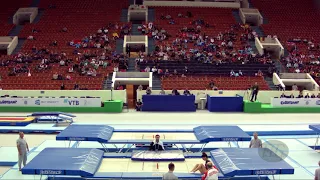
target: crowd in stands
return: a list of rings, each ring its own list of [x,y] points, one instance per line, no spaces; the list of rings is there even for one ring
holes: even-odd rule
[[[283,62],[290,72],[303,73],[309,73],[314,77],[320,77],[319,72],[320,74],[320,67],[319,69],[320,61],[320,46],[319,42],[318,45],[314,39],[310,39],[292,38],[294,39],[290,39],[287,43],[287,48],[289,52],[288,56],[283,58],[282,60]]]

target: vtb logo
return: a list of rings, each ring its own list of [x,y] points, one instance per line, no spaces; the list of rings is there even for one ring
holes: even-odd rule
[[[75,100],[70,100],[72,101],[68,101],[69,105],[76,105],[76,106],[80,104],[79,101]]]

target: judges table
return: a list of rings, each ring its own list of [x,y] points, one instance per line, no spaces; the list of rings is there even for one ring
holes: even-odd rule
[[[195,96],[193,95],[189,96],[179,95],[175,96],[169,95],[143,95],[142,98],[143,105],[142,107],[142,111],[196,111],[195,100]]]
[[[208,105],[207,107],[210,112],[243,112],[243,97],[241,96],[230,97],[224,96],[211,96],[207,95],[207,101]]]
[[[271,102],[272,107],[319,107],[320,109],[320,98],[273,98],[272,97]]]

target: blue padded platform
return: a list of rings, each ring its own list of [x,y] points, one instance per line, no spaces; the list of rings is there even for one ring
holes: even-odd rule
[[[171,150],[161,151],[155,152],[157,151],[150,151],[136,150],[132,152],[132,155],[131,160],[136,161],[184,161],[185,159],[183,152],[184,151],[178,150]]]
[[[106,125],[70,125],[56,136],[56,140],[61,140],[80,141],[94,141],[102,143],[107,143],[110,139],[112,136],[114,128]]]
[[[22,174],[31,174],[36,175],[34,174],[51,175],[72,175],[86,177],[92,177],[95,173],[99,167],[104,153],[105,152],[97,149],[93,149],[81,148],[82,149],[74,148],[47,148],[42,151],[25,166],[22,170]]]
[[[194,95],[190,96],[181,96],[161,95],[143,95],[142,98],[143,105],[142,107],[142,111],[175,111],[188,112],[192,112],[196,111],[195,101],[195,97]]]
[[[225,176],[232,177],[236,176],[259,175],[287,174],[294,174],[294,168],[284,161],[285,160],[279,161],[268,161],[262,158],[262,154],[268,155],[268,157],[279,157],[269,149],[265,148],[223,148],[219,149],[215,149],[210,152],[212,160],[213,160],[214,164],[218,167],[220,172]]]
[[[309,125],[309,128],[316,132],[316,133],[320,133],[320,124],[318,125]]]
[[[75,117],[77,116],[68,113],[60,112],[34,112],[36,113],[32,113],[32,114],[28,116],[57,116],[62,115],[70,117]]]
[[[200,142],[205,143],[216,141],[250,141],[251,137],[240,128],[237,126],[199,126],[193,129],[196,137]]]

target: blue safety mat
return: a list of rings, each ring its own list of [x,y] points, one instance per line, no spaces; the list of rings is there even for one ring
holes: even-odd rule
[[[99,167],[104,153],[105,152],[97,149],[77,148],[47,148],[42,151],[25,166],[22,170],[22,174],[31,174],[36,175],[34,174],[51,175],[72,175],[86,177],[92,177],[95,173]]]
[[[309,125],[309,128],[318,133],[320,133],[320,124],[318,125]]]
[[[132,152],[132,155],[131,160],[136,161],[175,161],[184,161],[185,159],[183,152],[184,151],[178,150],[171,150],[161,151],[155,152],[157,151],[150,151],[136,150]]]
[[[34,113],[33,113],[29,116],[57,116],[62,115],[71,117],[75,117],[77,116],[68,113],[60,112],[36,112]]]
[[[107,143],[110,139],[112,136],[114,128],[106,125],[70,125],[56,136],[56,140],[62,140],[81,141],[94,141],[102,143]]]
[[[287,163],[283,160],[277,161],[267,161],[271,157],[276,157],[279,159],[281,158],[269,149],[265,148],[222,148],[220,149],[215,149],[210,152],[212,160],[222,174],[227,177],[241,176],[254,175],[262,175],[285,174],[294,174],[294,168]]]
[[[216,141],[250,141],[251,137],[240,128],[237,126],[199,126],[193,129],[196,137],[200,142],[205,143]]]

